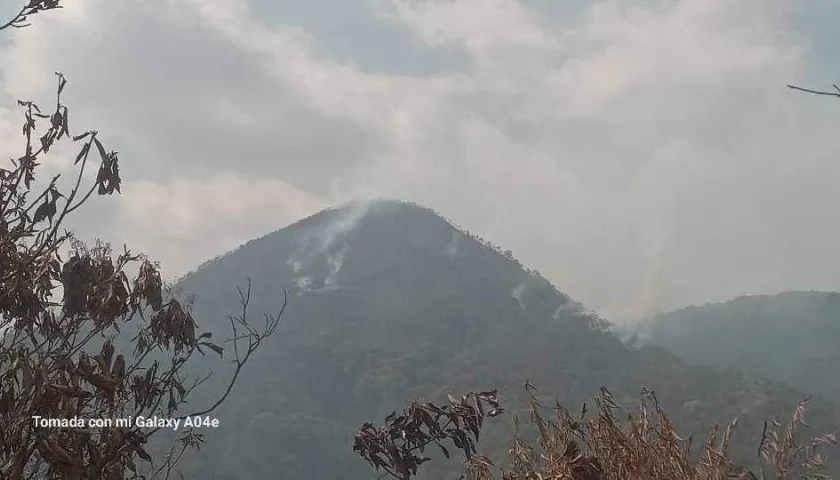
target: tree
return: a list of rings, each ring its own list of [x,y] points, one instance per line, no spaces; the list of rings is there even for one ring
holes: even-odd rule
[[[137,418],[201,419],[224,401],[249,357],[277,327],[286,304],[285,300],[277,313],[265,316],[265,324],[258,330],[247,321],[250,286],[239,290],[242,312],[230,318],[233,373],[215,404],[186,413],[183,406],[193,389],[209,377],[187,379],[183,369],[209,350],[224,357],[223,348],[211,342],[211,333],[200,333],[187,303],[180,302],[168,293],[156,263],[126,250],[116,256],[106,242],[87,247],[62,228],[93,195],[119,195],[121,182],[118,154],[105,148],[94,130],[71,136],[67,108],[60,99],[67,82],[59,72],[54,111],[47,113],[30,100],[17,102],[23,111],[23,153],[0,169],[0,426],[0,478],[17,479],[44,478],[91,479],[146,478],[170,473],[185,449],[201,445],[201,435],[191,428],[181,429],[183,436],[163,461],[155,463],[143,447],[162,426],[139,422]],[[58,142],[73,142],[78,148],[69,189],[62,186],[62,174],[45,181],[40,161]],[[0,29],[27,27],[27,17],[60,7],[60,0],[31,1]],[[46,122],[42,136],[35,133]],[[126,424],[117,424],[117,419],[129,419]],[[127,271],[137,270],[130,281]]]
[[[449,395],[449,404],[439,406],[429,402],[423,403],[413,402],[399,416],[395,412],[386,417],[384,426],[376,427],[370,422],[365,423],[355,436],[353,450],[364,459],[377,471],[381,470],[395,479],[407,480],[416,475],[419,467],[432,458],[423,455],[427,446],[435,444],[448,459],[451,454],[444,444],[448,441],[457,449],[462,451],[468,466],[475,468],[482,466],[481,471],[487,471],[492,464],[487,458],[477,454],[476,447],[485,418],[499,416],[503,411],[499,404],[496,390],[478,393],[470,392],[457,399]]]
[[[521,436],[517,414],[513,414],[514,432],[508,454],[508,467],[500,470],[501,480],[536,480],[541,479],[596,480],[653,479],[686,480],[730,479],[755,480],[773,477],[782,480],[831,478],[824,474],[826,458],[819,450],[838,444],[838,434],[831,433],[802,442],[797,433],[805,425],[804,414],[807,400],[799,402],[786,426],[777,421],[765,427],[757,452],[764,470],[757,474],[733,462],[728,453],[737,418],[723,429],[714,426],[699,450],[692,448],[692,438],[682,439],[653,392],[643,388],[638,413],[627,417],[626,423],[618,420],[621,410],[605,387],[594,399],[595,411],[590,413],[585,405],[577,416],[557,403],[553,417],[545,417],[536,393],[538,388],[526,380],[528,420],[535,430],[535,441],[528,442]],[[472,480],[494,480],[493,463],[489,458],[476,454],[476,443],[485,418],[502,412],[496,397],[496,391],[478,394],[470,393],[443,406],[413,402],[401,415],[391,414],[380,428],[366,422],[355,437],[354,451],[376,469],[397,480],[407,480],[417,475],[419,467],[431,458],[422,456],[427,445],[436,444],[448,459],[450,455],[441,442],[449,440],[464,453],[463,477]]]

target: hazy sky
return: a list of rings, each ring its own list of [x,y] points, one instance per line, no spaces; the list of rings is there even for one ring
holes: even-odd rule
[[[840,289],[840,100],[790,92],[787,82],[828,88],[840,75],[837,0],[638,0],[634,1],[490,0],[67,0],[65,9],[32,17],[33,27],[7,33],[0,46],[0,145],[11,157],[19,150],[20,114],[13,101],[22,98],[51,102],[55,70],[68,76],[66,99],[76,131],[98,128],[105,143],[122,154],[123,196],[97,202],[73,226],[89,239],[98,236],[141,250],[162,261],[169,276],[180,275],[207,259],[332,204],[358,197],[382,196],[416,201],[438,210],[461,225],[508,249],[577,299],[620,322],[663,309],[747,294],[793,289]],[[52,155],[47,168],[65,170],[73,156]],[[0,13],[10,12],[14,1],[5,0]]]

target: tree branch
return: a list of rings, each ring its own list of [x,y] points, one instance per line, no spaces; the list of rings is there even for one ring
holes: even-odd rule
[[[840,97],[840,87],[834,83],[833,86],[836,91],[823,91],[810,89],[796,86],[792,85],[787,85],[787,87],[791,89],[813,94],[818,95]]]

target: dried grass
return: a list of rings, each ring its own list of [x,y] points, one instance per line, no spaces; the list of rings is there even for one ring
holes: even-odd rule
[[[578,416],[558,405],[552,418],[546,419],[541,412],[542,408],[535,394],[536,388],[528,384],[526,388],[529,394],[528,410],[529,422],[539,435],[533,446],[522,439],[518,419],[514,416],[514,435],[509,454],[509,467],[502,471],[502,480],[685,480],[750,479],[817,479],[832,478],[824,473],[826,458],[818,451],[823,447],[836,444],[839,438],[834,434],[824,435],[803,443],[797,441],[797,433],[805,425],[804,414],[807,400],[799,402],[786,426],[776,422],[765,426],[758,450],[761,468],[756,474],[734,463],[729,454],[730,441],[737,422],[733,421],[724,428],[714,427],[709,433],[699,455],[692,453],[691,439],[681,438],[654,394],[649,391],[643,391],[638,414],[630,415],[627,422],[617,421],[618,407],[607,389],[603,389],[595,399],[595,410],[588,415],[585,408]],[[473,480],[494,480],[491,463],[487,458],[475,456],[467,465],[465,476]]]

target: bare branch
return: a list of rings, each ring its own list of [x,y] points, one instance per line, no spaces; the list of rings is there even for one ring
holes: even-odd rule
[[[836,91],[823,91],[810,89],[796,86],[792,85],[787,85],[788,88],[813,94],[820,95],[829,96],[840,97],[840,88],[835,83],[833,86]]]
[[[28,4],[24,5],[10,20],[0,26],[0,32],[8,28],[22,28],[32,25],[26,22],[28,16],[45,11],[61,8],[60,3],[61,0],[31,0]]]

